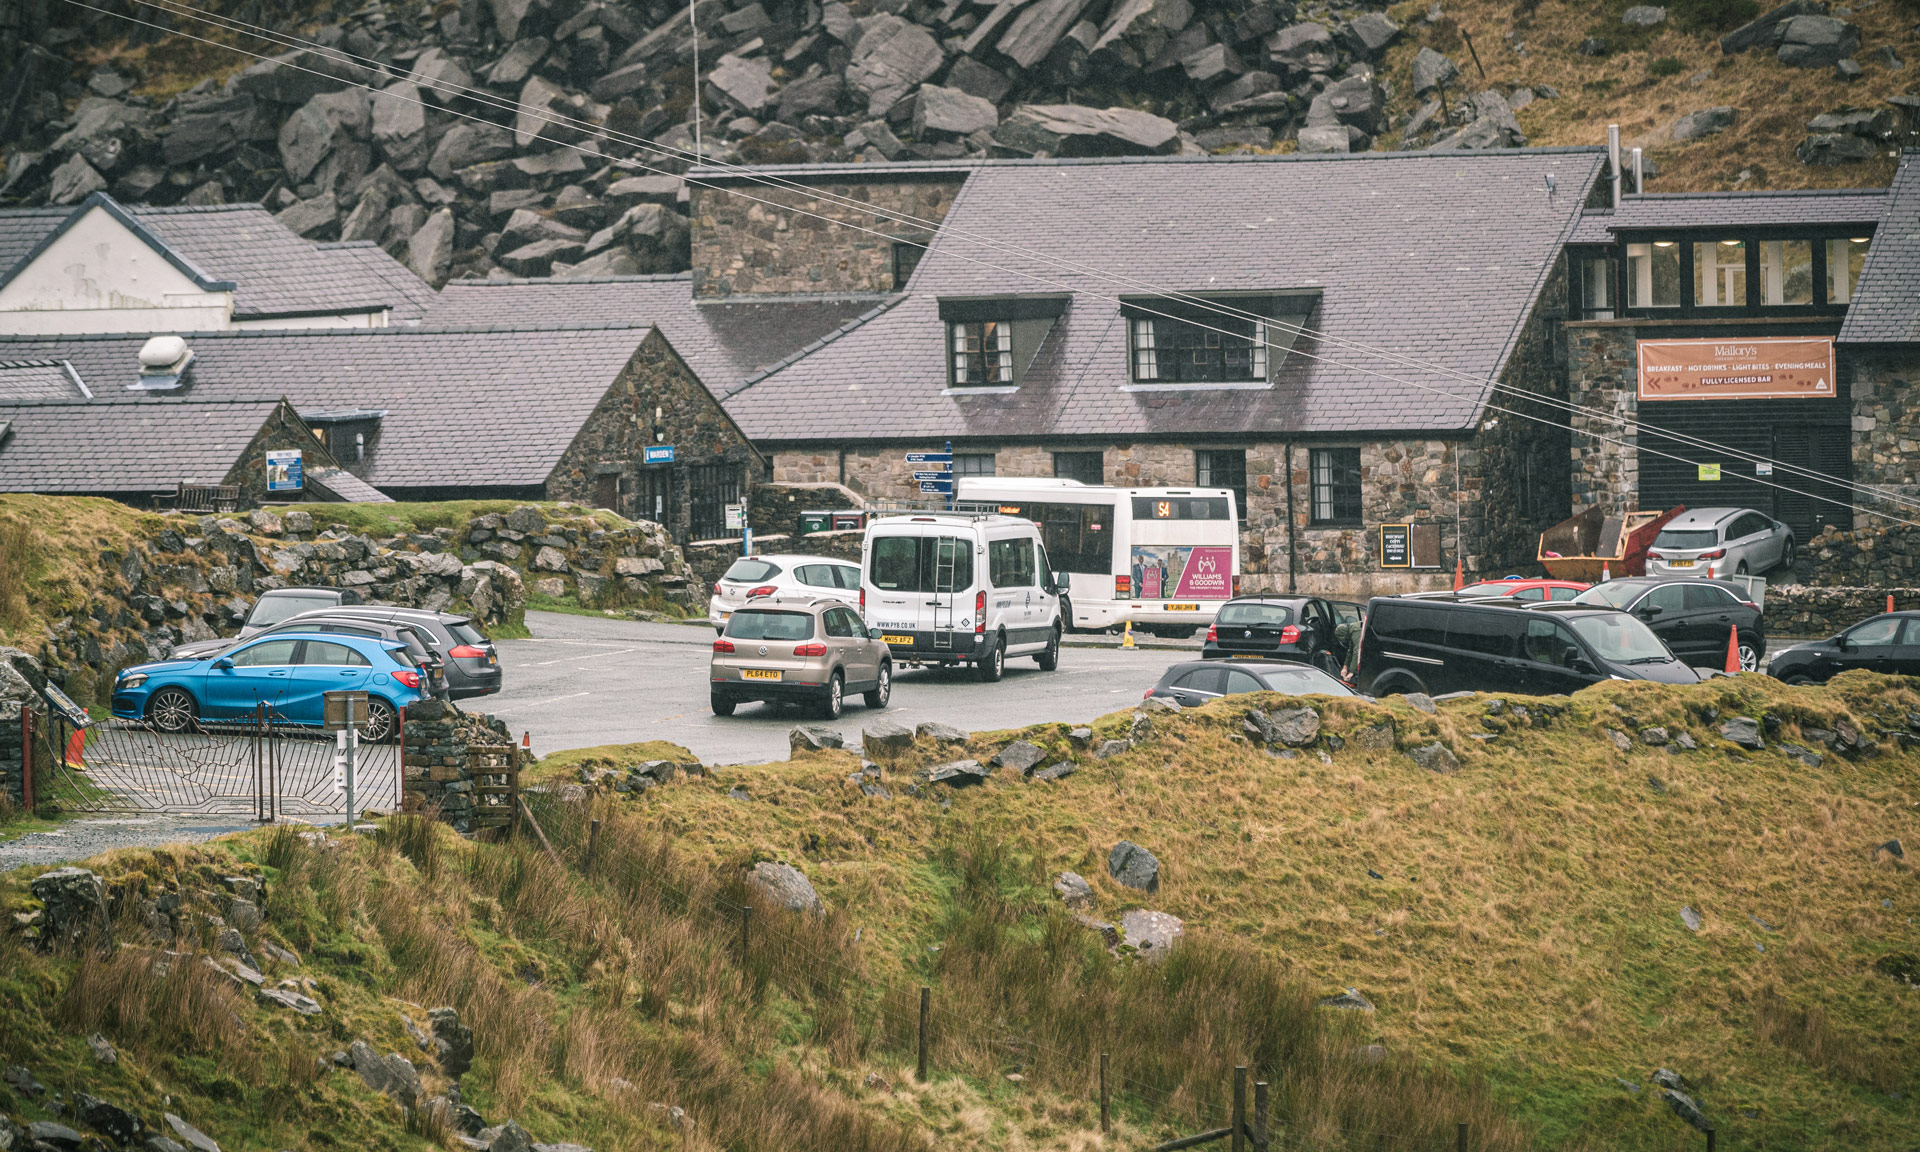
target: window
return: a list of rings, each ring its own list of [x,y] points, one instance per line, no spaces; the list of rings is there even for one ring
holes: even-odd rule
[[[957,538],[924,536],[885,536],[873,542],[870,565],[871,578],[876,588],[884,591],[927,592],[965,591],[971,587],[973,579],[971,543]]]
[[[1578,257],[1574,262],[1575,290],[1575,304],[1578,317],[1584,319],[1613,319],[1615,315],[1613,275],[1613,261],[1607,256]]]
[[[1198,383],[1203,382],[1264,382],[1267,377],[1267,343],[1264,323],[1222,315],[1211,315],[1200,323],[1160,317],[1134,319],[1131,323],[1133,378],[1136,382]]]
[[[1225,520],[1229,518],[1228,501],[1224,498],[1176,496],[1158,497],[1132,497],[1133,516],[1137,520]]]
[[[728,637],[736,639],[770,641],[802,641],[812,638],[814,619],[811,613],[755,610],[735,612],[728,622],[726,633]]]
[[[1573,660],[1582,656],[1582,652],[1569,631],[1555,620],[1533,620],[1528,622],[1524,655],[1527,660],[1562,667],[1571,667]]]
[[[1465,651],[1500,658],[1514,657],[1519,623],[1502,613],[1466,611],[1454,613],[1447,627],[1447,646]]]
[[[1639,608],[1643,611],[1649,608],[1659,608],[1664,615],[1685,610],[1687,597],[1685,584],[1666,584],[1655,587],[1640,604]]]
[[[1813,259],[1812,242],[1804,240],[1768,240],[1759,243],[1762,305],[1770,306],[1809,305],[1813,303]]]
[[[1352,524],[1361,521],[1361,469],[1358,448],[1313,449],[1310,454],[1310,517],[1313,524]]]
[[[737,560],[723,573],[722,580],[739,582],[758,583],[780,574],[782,570],[779,566],[759,558],[748,557]]]
[[[1228,668],[1226,674],[1225,693],[1230,695],[1259,692],[1269,690],[1257,678],[1242,670]]]
[[[331,608],[342,602],[337,594],[311,595],[263,595],[256,603],[247,620],[247,624],[257,629],[267,625],[280,622],[299,614],[324,608]]]
[[[1292,622],[1293,614],[1291,609],[1285,605],[1264,603],[1257,601],[1236,601],[1222,606],[1215,621],[1220,625],[1247,628],[1279,629]]]
[[[363,654],[343,644],[310,640],[306,644],[301,663],[305,665],[315,665],[357,667],[370,667],[371,663]]]
[[[1832,239],[1827,242],[1826,262],[1827,268],[1828,304],[1846,304],[1851,302],[1870,242],[1868,238]]]
[[[1684,586],[1686,607],[1690,610],[1726,610],[1735,606],[1736,600],[1730,591],[1701,581],[1690,581]]]
[[[741,485],[741,468],[731,464],[694,465],[689,469],[691,514],[690,534],[693,539],[712,539],[726,535],[726,505],[740,501]]]
[[[956,477],[969,476],[983,476],[990,477],[996,474],[995,453],[955,453],[952,462],[953,473]]]
[[[897,241],[893,246],[893,285],[895,291],[904,291],[906,286],[926,249],[924,244],[913,241]]]
[[[274,640],[253,645],[233,654],[232,661],[236,667],[256,667],[290,665],[293,661],[296,640]]]
[[[1636,308],[1678,308],[1681,303],[1681,249],[1676,241],[1658,241],[1649,243],[1627,244],[1628,292],[1628,306]]]
[[[1377,630],[1377,634],[1382,640],[1444,646],[1449,613],[1443,609],[1407,604],[1383,608],[1380,614],[1383,618]]]
[[[1110,575],[1113,561],[1112,530],[1114,507],[1109,504],[1024,504],[1002,506],[1017,508],[1009,514],[1022,516],[1039,524],[1046,550],[1054,562],[1054,571],[1101,575]]]
[[[976,322],[956,322],[950,325],[953,355],[952,383],[957,386],[972,385],[1010,385],[1014,383],[1013,372],[1012,325],[1007,321],[980,321]]]
[[[1034,555],[1031,541],[1023,539],[989,541],[988,554],[990,582],[995,588],[1030,587],[1036,585]]]
[[[1096,451],[1053,452],[1053,473],[1056,478],[1071,479],[1089,485],[1101,485],[1103,481],[1103,453]]]
[[[854,621],[849,618],[853,615],[849,610],[838,608],[827,609],[823,616],[825,632],[828,637],[854,637],[857,633]]]
[[[1245,450],[1202,450],[1196,452],[1196,483],[1199,487],[1222,488],[1229,489],[1234,495],[1238,517],[1242,522],[1247,518]]]
[[[1177,682],[1176,687],[1184,690],[1219,695],[1222,691],[1226,668],[1203,668],[1188,672]]]
[[[1696,307],[1744,307],[1746,303],[1746,244],[1740,240],[1699,241],[1693,244],[1694,285],[1694,303]]]

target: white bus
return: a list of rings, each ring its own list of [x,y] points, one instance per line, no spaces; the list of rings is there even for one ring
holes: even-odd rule
[[[1212,623],[1220,605],[1239,592],[1240,542],[1234,492],[1221,488],[1124,488],[1086,485],[1072,479],[964,477],[958,481],[956,499],[972,507],[990,506],[1000,513],[1027,518],[1038,525],[1053,569],[1067,576],[1063,582],[1070,604],[1069,626],[1077,630],[1105,630],[1127,622],[1161,637],[1184,637]]]

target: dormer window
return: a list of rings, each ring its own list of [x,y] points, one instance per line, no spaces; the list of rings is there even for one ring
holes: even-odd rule
[[[1028,367],[1046,341],[1058,317],[1064,313],[1070,298],[1063,294],[1030,295],[1022,294],[991,297],[940,297],[939,314],[945,324],[949,387],[956,392],[967,389],[1008,390],[1019,386]]]
[[[954,385],[1010,385],[1014,383],[1013,342],[1013,322],[1006,320],[954,322],[950,326],[953,354],[952,381]]]
[[[1140,383],[1262,382],[1267,379],[1266,324],[1218,314],[1201,323],[1163,317],[1139,318],[1132,321],[1133,380]]]

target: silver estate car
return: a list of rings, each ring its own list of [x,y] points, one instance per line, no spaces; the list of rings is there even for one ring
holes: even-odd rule
[[[714,641],[710,667],[710,703],[715,715],[730,716],[741,702],[758,701],[811,705],[823,719],[837,719],[847,694],[859,692],[869,708],[884,708],[889,703],[893,670],[888,646],[868,630],[855,608],[837,598],[788,595],[760,597],[730,615],[722,635]]]
[[[1685,511],[1666,524],[1647,551],[1646,576],[1723,578],[1733,575],[1761,575],[1777,567],[1790,568],[1795,558],[1795,544],[1791,528],[1756,510],[1733,508],[1704,508]]]

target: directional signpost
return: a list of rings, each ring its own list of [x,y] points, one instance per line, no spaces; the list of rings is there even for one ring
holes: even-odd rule
[[[913,476],[921,494],[945,496],[949,512],[953,506],[954,485],[951,442],[946,442],[944,452],[911,452],[905,454],[905,462],[911,465],[925,466],[914,471]]]

